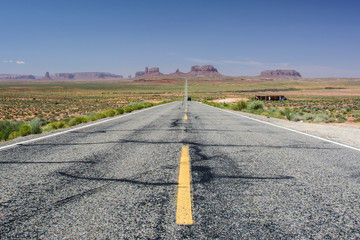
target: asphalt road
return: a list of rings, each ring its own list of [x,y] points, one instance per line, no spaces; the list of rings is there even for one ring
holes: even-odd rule
[[[195,102],[189,102],[187,110],[184,102],[176,102],[144,110],[109,121],[56,136],[0,150],[0,239],[29,238],[38,239],[133,239],[137,238],[158,239],[310,239],[351,239],[360,238],[360,152],[307,136],[265,124]],[[192,225],[180,225],[176,223],[178,178],[182,146],[188,146],[191,164],[191,175]]]

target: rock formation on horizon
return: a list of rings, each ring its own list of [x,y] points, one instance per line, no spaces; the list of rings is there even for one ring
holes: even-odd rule
[[[135,78],[144,77],[146,77],[161,76],[165,75],[160,72],[158,67],[154,67],[149,69],[148,67],[145,67],[145,71],[140,71],[135,73]]]
[[[33,75],[27,75],[11,74],[0,74],[0,80],[10,80],[15,79],[13,80],[29,79],[33,80],[37,78]]]
[[[159,68],[157,67],[152,67],[154,68],[150,68],[147,73],[149,74],[160,73]]]
[[[53,78],[58,79],[81,79],[85,80],[90,79],[88,80],[95,79],[108,79],[123,78],[123,76],[109,73],[101,72],[79,72],[77,73],[58,73],[54,74]]]
[[[135,73],[135,78],[137,78],[142,76],[146,73],[143,71],[139,71]]]
[[[74,74],[68,73],[55,73],[54,76],[55,79],[72,79],[76,76]]]
[[[298,72],[294,70],[268,70],[261,72],[260,77],[265,77],[267,78],[272,77],[276,78],[283,77],[301,77],[301,74]]]
[[[191,71],[185,75],[192,76],[223,76],[219,73],[218,73],[217,69],[211,65],[206,65],[202,66],[193,66],[191,67]]]
[[[206,76],[211,77],[224,76],[219,73],[218,72],[216,68],[215,68],[211,65],[207,65],[203,66],[192,66],[190,72],[186,73],[181,72],[178,68],[175,73],[166,74],[162,74],[157,67],[151,68],[146,67],[144,71],[140,71],[135,73],[135,78],[143,77],[143,78],[155,76],[173,76],[177,77],[196,76]]]
[[[177,69],[176,70],[174,73],[167,74],[170,76],[176,76],[180,77],[185,75],[185,73],[179,71],[181,70]]]
[[[50,80],[51,78],[49,72],[46,72],[44,78],[44,80]]]

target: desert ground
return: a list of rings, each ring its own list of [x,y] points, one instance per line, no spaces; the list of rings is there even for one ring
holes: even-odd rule
[[[165,100],[169,101],[182,100],[183,96],[185,78],[173,77],[152,77],[147,79],[109,80],[98,81],[90,80],[55,81],[51,80],[45,81],[2,82],[0,86],[0,121],[22,121],[26,123],[31,121],[35,118],[43,118],[47,123],[81,115],[85,115],[110,109],[115,109],[130,103],[143,101],[156,103]],[[338,124],[344,124],[358,126],[360,122],[360,79],[333,78],[321,79],[298,78],[294,79],[289,78],[279,79],[252,77],[188,77],[188,94],[194,101],[208,101],[226,105],[240,101],[253,101],[255,95],[283,95],[289,100],[283,101],[264,101],[264,109],[275,109],[284,110],[285,108],[310,114],[314,112],[328,114],[328,121],[319,121],[319,123]]]

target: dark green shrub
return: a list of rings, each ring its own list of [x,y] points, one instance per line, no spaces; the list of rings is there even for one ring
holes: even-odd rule
[[[31,134],[31,128],[29,124],[24,124],[20,126],[19,129],[19,133],[21,136],[25,136]]]
[[[124,112],[127,113],[134,111],[133,110],[133,108],[129,106],[127,106],[124,108]]]
[[[137,105],[132,106],[133,110],[139,110],[143,108],[144,108],[144,106],[139,104]]]
[[[347,121],[346,117],[341,115],[338,115],[337,117],[337,121],[338,123],[342,123]]]
[[[237,111],[242,111],[242,110],[247,108],[248,106],[246,102],[244,101],[239,101],[237,102],[231,106],[231,109]]]
[[[154,104],[152,103],[146,102],[145,106],[146,108],[154,106]]]
[[[111,117],[115,116],[116,112],[114,110],[110,110],[107,112],[109,117]]]
[[[90,119],[91,121],[95,121],[99,119],[106,118],[106,115],[103,113],[98,113],[90,117]]]
[[[284,113],[285,117],[289,120],[291,121],[293,119],[294,115],[291,110],[292,109],[286,108],[285,107]]]
[[[108,110],[101,112],[107,117],[111,117],[115,116],[115,111],[113,110]]]
[[[57,128],[59,129],[60,128],[64,128],[65,126],[65,122],[64,121],[60,121],[58,122],[57,123]]]
[[[75,117],[75,125],[83,123],[86,123],[90,121],[90,118],[83,116],[79,116]]]
[[[224,103],[226,102],[220,104],[221,109],[222,108],[229,108],[230,106],[230,104],[228,103]]]
[[[42,126],[44,122],[43,120],[39,118],[37,118],[33,119],[29,124],[31,129],[31,134],[36,134],[41,133],[41,126]]]
[[[7,140],[8,140],[9,135],[13,132],[17,132],[22,124],[25,124],[22,122],[16,122],[4,121],[0,121],[0,131],[2,134],[2,139]]]
[[[116,111],[118,114],[119,115],[124,113],[124,109],[122,108],[117,108]]]
[[[46,132],[50,131],[55,130],[54,125],[49,124],[42,127],[42,132]]]
[[[237,105],[236,104],[232,104],[234,105],[231,105],[231,109],[235,111],[238,111]]]
[[[243,101],[239,101],[236,103],[237,109],[237,110],[242,111],[242,110],[247,108],[248,106],[247,102]]]
[[[76,124],[75,118],[71,118],[73,119],[70,119],[67,125],[70,126],[75,126]]]
[[[270,113],[270,115],[271,117],[283,119],[284,117],[284,116],[281,111],[277,110],[278,111],[274,111]]]
[[[14,131],[10,133],[7,139],[7,140],[11,140],[21,136],[19,132],[18,131]]]
[[[255,102],[251,102],[251,103],[248,107],[249,110],[263,110],[264,106],[264,103],[260,101],[253,101]]]
[[[52,126],[53,129],[58,129],[58,123],[56,122],[52,122],[46,125]]]
[[[65,125],[68,125],[69,121],[73,118],[65,118],[61,121],[64,121]]]

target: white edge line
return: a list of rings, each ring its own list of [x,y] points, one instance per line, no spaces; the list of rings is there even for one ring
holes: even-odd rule
[[[220,110],[224,112],[230,113],[238,116],[256,121],[262,123],[273,126],[279,128],[283,129],[297,133],[307,136],[317,139],[334,144],[347,148],[358,151],[360,151],[360,149],[355,147],[344,144],[337,142],[324,138],[313,135],[296,130],[289,128],[281,126],[271,123],[257,119],[243,115],[242,114],[233,112],[219,108],[205,104],[204,105]],[[202,104],[204,103],[199,102]]]
[[[155,106],[139,110],[126,114],[115,117],[112,117],[104,120],[96,121],[93,123],[86,125],[74,128],[60,132],[41,137],[23,141],[8,145],[0,147],[0,151],[13,147],[18,145],[25,144],[38,141],[49,138],[57,136],[74,131],[86,128],[104,123],[112,121],[125,117],[152,109],[168,104],[171,104],[175,102],[170,102],[172,103],[168,103]]]

